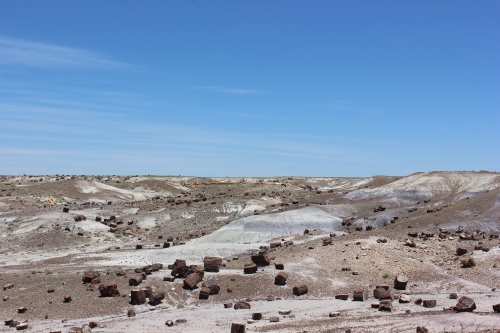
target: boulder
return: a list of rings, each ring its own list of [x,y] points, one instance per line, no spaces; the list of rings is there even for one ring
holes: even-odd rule
[[[244,269],[244,274],[252,274],[256,273],[258,268],[257,265],[253,264],[245,264]]]
[[[257,313],[252,313],[252,320],[261,320],[262,318],[262,313],[260,312],[255,312]]]
[[[364,301],[364,290],[355,290],[353,293],[353,301]]]
[[[129,279],[129,285],[132,286],[138,286],[144,279],[145,278],[141,275],[137,276],[136,276]]]
[[[270,260],[268,258],[266,253],[257,253],[251,255],[251,259],[253,263],[259,266],[266,266],[270,264]]]
[[[346,300],[348,300],[349,297],[348,294],[339,294],[335,296],[335,299]]]
[[[246,324],[242,323],[232,323],[231,326],[231,333],[245,333],[246,329]]]
[[[210,294],[210,288],[206,287],[202,287],[200,290],[199,297],[199,299],[208,299]]]
[[[436,300],[423,300],[422,303],[423,307],[428,308],[432,308],[436,306]]]
[[[204,270],[208,272],[219,272],[220,266],[222,262],[222,259],[218,257],[205,257],[204,260]]]
[[[300,285],[302,286],[294,287],[293,288],[293,294],[297,296],[300,296],[308,293],[308,287],[305,285]]]
[[[103,284],[99,285],[99,290],[101,297],[115,297],[120,296],[120,293],[117,287],[117,283],[115,282],[110,282],[112,283]]]
[[[275,269],[282,270],[284,269],[284,264],[282,263],[275,263],[274,266],[275,264]]]
[[[462,296],[458,301],[455,307],[454,308],[455,311],[460,312],[471,312],[476,309],[476,306],[474,300],[471,298],[466,296]]]
[[[322,242],[323,246],[332,245],[332,240],[333,242],[332,238],[328,237],[330,238],[323,239]]]
[[[455,293],[450,293],[449,298],[450,299],[458,299],[458,295]]]
[[[275,282],[273,282],[277,285],[285,285],[287,280],[288,276],[285,272],[279,272],[275,277]]]
[[[389,300],[382,300],[384,301],[380,301],[379,306],[379,311],[386,311],[391,312],[392,310],[392,302]]]
[[[98,284],[101,282],[100,273],[100,272],[93,270],[89,270],[83,275],[82,280],[83,283],[87,283]]]
[[[162,301],[165,297],[165,293],[163,292],[152,292],[152,293],[148,295],[149,303],[156,304]]]
[[[394,288],[400,290],[406,290],[408,279],[406,276],[401,275],[397,275],[395,278],[394,283]]]
[[[467,253],[467,249],[462,248],[458,247],[456,250],[456,254],[460,256],[461,256]]]
[[[476,266],[476,262],[475,262],[474,258],[470,257],[472,258],[466,258],[461,260],[462,267],[464,268],[468,268]]]
[[[185,278],[184,281],[184,286],[190,289],[194,289],[197,285],[198,283],[202,281],[204,275],[202,270],[198,272],[196,272],[192,273]]]
[[[251,307],[249,303],[244,301],[240,301],[236,303],[235,302],[234,308],[235,310],[244,309],[250,309]]]
[[[499,313],[500,313],[500,303],[498,304],[496,304],[491,307],[493,307],[493,311]]]
[[[377,299],[390,299],[391,297],[391,295],[389,291],[384,288],[379,287],[379,288],[374,289],[373,294],[373,296]]]

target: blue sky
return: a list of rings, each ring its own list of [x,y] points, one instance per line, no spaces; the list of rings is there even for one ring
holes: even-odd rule
[[[0,174],[144,174],[218,176],[338,176],[403,175],[419,171],[444,170],[500,170],[500,1],[85,1],[16,1],[0,3]]]

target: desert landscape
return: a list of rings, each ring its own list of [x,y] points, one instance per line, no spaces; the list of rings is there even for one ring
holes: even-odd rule
[[[0,313],[5,323],[0,332],[23,330],[31,332],[383,332],[497,332],[500,328],[500,174],[493,172],[450,172],[438,171],[399,176],[375,176],[367,178],[324,178],[290,177],[258,178],[214,178],[171,176],[152,176],[29,175],[0,177],[0,278],[3,289]]]

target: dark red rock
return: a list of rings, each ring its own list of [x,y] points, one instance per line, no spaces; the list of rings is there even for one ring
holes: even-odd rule
[[[120,293],[117,286],[116,282],[110,282],[112,283],[103,284],[99,285],[99,290],[101,297],[115,297],[120,296]]]
[[[308,287],[305,285],[300,285],[302,286],[293,287],[293,294],[297,296],[300,296],[308,293]]]
[[[453,308],[458,312],[471,312],[476,309],[476,306],[474,300],[471,298],[466,296],[462,296],[458,301],[455,307]]]
[[[287,280],[288,276],[285,272],[279,272],[275,277],[275,282],[273,282],[277,285],[285,285]]]

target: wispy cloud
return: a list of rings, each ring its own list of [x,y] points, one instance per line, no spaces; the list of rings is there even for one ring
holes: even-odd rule
[[[81,49],[61,46],[50,44],[10,38],[0,36],[0,64],[29,66],[42,68],[65,67],[77,67],[120,68],[127,67],[127,64],[111,60],[104,55],[94,52]]]
[[[214,92],[224,93],[229,94],[265,94],[265,92],[259,90],[249,89],[232,88],[213,86],[204,86],[202,87],[198,87],[197,89],[213,91]]]

